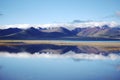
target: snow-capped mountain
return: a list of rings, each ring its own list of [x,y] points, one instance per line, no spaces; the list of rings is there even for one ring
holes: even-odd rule
[[[78,22],[80,23],[76,22],[78,23],[74,23],[58,24],[52,24],[36,25],[22,24],[16,25],[18,24],[14,25],[9,25],[1,26],[0,33],[0,39],[74,39],[72,40],[77,39],[83,39],[83,38],[88,40],[91,39],[95,40],[102,39],[120,39],[120,25],[118,23],[112,22],[107,23],[109,22]]]

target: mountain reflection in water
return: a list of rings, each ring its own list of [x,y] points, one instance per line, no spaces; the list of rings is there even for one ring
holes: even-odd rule
[[[88,45],[84,46],[80,45],[79,46],[67,45],[62,45],[42,44],[32,44],[34,45],[28,44],[24,44],[20,45],[1,45],[0,48],[0,80],[120,80],[120,47],[118,46],[93,46]]]
[[[105,47],[101,46],[102,47],[98,46],[79,46],[81,45],[77,46],[59,45],[43,44],[28,44],[26,45],[1,45],[0,48],[0,55],[6,55],[4,54],[14,55],[14,57],[16,53],[17,55],[15,56],[22,56],[24,57],[29,55],[30,56],[34,56],[35,53],[35,56],[39,56],[43,57],[47,56],[52,57],[58,56],[56,57],[68,57],[77,58],[75,57],[79,58],[83,58],[84,55],[84,59],[86,57],[93,58],[94,60],[95,56],[98,57],[103,58],[109,56],[110,58],[112,54],[112,57],[117,58],[115,57],[119,57],[120,53],[120,47],[104,46]]]

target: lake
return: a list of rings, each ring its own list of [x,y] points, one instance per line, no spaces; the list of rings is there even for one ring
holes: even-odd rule
[[[68,45],[44,44],[20,44],[16,45],[16,42],[15,45],[0,45],[0,80],[120,80],[120,45],[119,47],[116,43],[120,43],[118,42],[120,41],[116,42],[115,41],[116,46],[110,45],[101,46],[91,45]],[[108,42],[112,44],[113,43],[114,44],[114,42]]]

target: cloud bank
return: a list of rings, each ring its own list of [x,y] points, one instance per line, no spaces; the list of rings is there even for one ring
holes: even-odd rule
[[[72,29],[71,30],[77,27],[83,28],[88,27],[92,27],[99,26],[100,27],[104,25],[107,25],[111,27],[115,27],[120,25],[120,24],[117,23],[113,21],[111,22],[100,22],[88,21],[84,22],[86,21],[82,22],[72,23],[57,23],[53,24],[55,23],[51,24],[20,24],[6,25],[0,26],[0,29],[15,28],[20,28],[24,29],[32,27],[37,28],[41,27],[42,28],[47,28],[60,27],[64,27],[68,29]]]

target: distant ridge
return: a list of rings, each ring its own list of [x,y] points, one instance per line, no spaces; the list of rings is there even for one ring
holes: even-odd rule
[[[77,21],[77,23],[69,25],[57,25],[53,24],[53,26],[49,25],[50,26],[46,25],[49,27],[44,27],[45,25],[42,27],[40,27],[40,25],[36,27],[37,26],[23,25],[22,27],[22,24],[18,26],[16,25],[7,27],[4,29],[0,29],[0,39],[2,40],[6,39],[7,40],[11,39],[10,40],[14,39],[17,40],[21,39],[19,40],[28,40],[30,39],[39,40],[43,39],[41,40],[48,39],[46,40],[52,39],[57,40],[55,39],[60,40],[120,40],[120,25],[118,25],[114,23],[109,24],[101,23],[99,24],[97,23],[93,25],[93,22],[84,22],[84,25],[86,24],[86,26],[84,26],[83,25],[83,21],[81,25],[81,22]],[[30,26],[26,28],[22,28],[25,26]],[[90,26],[87,26],[88,24]],[[72,30],[71,28],[72,26]],[[97,24],[99,25],[96,25]]]

